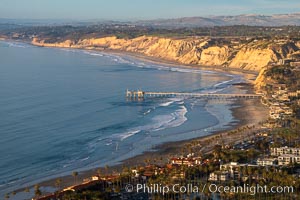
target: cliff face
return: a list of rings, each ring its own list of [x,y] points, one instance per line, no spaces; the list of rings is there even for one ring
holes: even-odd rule
[[[255,49],[244,47],[246,48],[241,49],[233,59],[230,64],[229,66],[233,68],[238,67],[246,70],[250,70],[259,71],[266,66],[271,62],[275,62],[279,60],[276,54],[270,49]]]
[[[266,85],[266,81],[265,72],[266,72],[265,68],[263,69],[259,72],[259,74],[256,79],[254,83],[255,89],[258,91],[260,91],[262,87],[264,87]]]
[[[298,44],[289,41],[283,42],[267,41],[237,42],[233,43],[229,38],[227,42],[220,43],[208,38],[187,38],[183,39],[165,38],[147,36],[143,36],[132,39],[119,39],[113,36],[112,37],[81,39],[77,41],[67,40],[63,42],[53,43],[46,42],[42,39],[35,38],[32,42],[35,45],[53,47],[74,48],[97,49],[107,49],[120,50],[145,54],[145,55],[179,62],[185,64],[194,64],[212,66],[221,66],[256,71],[258,72],[269,64],[277,61],[282,58],[285,58],[293,54],[299,50]]]
[[[218,47],[219,46],[214,46],[212,47],[208,47],[208,48],[203,50],[200,57],[199,64],[203,65],[214,66],[220,66],[227,62],[230,55],[229,49],[228,46]]]
[[[32,44],[38,46],[52,47],[67,48],[71,48],[76,44],[73,41],[69,40],[63,41],[65,42],[55,43],[45,43],[45,41],[44,40],[40,40],[36,38],[35,37],[32,41]]]

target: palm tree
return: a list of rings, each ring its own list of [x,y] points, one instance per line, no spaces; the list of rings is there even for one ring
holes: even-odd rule
[[[98,168],[97,171],[97,175],[100,177],[102,173],[102,172],[101,168]]]
[[[79,172],[76,171],[72,172],[72,176],[74,177],[74,183],[76,186],[77,182],[77,179],[78,173]]]
[[[55,182],[55,186],[59,192],[60,189],[62,180],[60,179],[62,178],[58,178],[58,180],[57,178]]]
[[[222,152],[222,148],[221,145],[215,145],[213,149],[213,154],[215,158],[215,159],[219,159],[220,157],[220,153]]]
[[[145,166],[149,165],[150,164],[150,160],[151,159],[147,158],[145,159],[144,160]]]
[[[34,186],[34,192],[36,197],[39,197],[42,193],[40,189],[40,186],[38,184]]]
[[[107,175],[108,175],[109,166],[107,165],[105,165],[106,176]]]
[[[30,189],[28,187],[24,189],[24,192],[29,193],[30,191]]]

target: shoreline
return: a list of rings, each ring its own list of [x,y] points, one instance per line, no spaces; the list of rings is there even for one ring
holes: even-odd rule
[[[158,57],[150,56],[137,52],[120,50],[106,49],[100,49],[74,48],[71,47],[71,49],[78,49],[94,51],[98,52],[102,52],[116,55],[123,56],[125,55],[136,59],[143,60],[157,64],[162,64],[172,66],[177,65],[175,66],[193,69],[198,69],[212,71],[239,74],[245,75],[246,74],[256,75],[256,77],[259,73],[259,72],[237,68],[228,67],[222,66],[210,66],[194,64],[187,64],[175,61],[176,60],[170,60]],[[58,48],[60,47],[56,47],[54,48]]]
[[[210,140],[224,132],[237,129],[239,127],[244,126],[251,123],[253,119],[251,114],[245,116],[245,110],[250,111],[252,106],[253,110],[255,110],[256,106],[263,106],[256,103],[249,104],[250,100],[243,100],[237,101],[237,100],[233,103],[235,107],[230,108],[233,118],[240,121],[235,125],[229,125],[226,130],[220,131],[214,131],[210,134],[206,136],[180,141],[163,143],[148,151],[141,152],[141,154],[128,159],[123,160],[118,164],[111,167],[106,173],[113,173],[121,170],[123,165],[132,167],[145,164],[144,160],[150,158],[150,160],[157,159],[163,156],[166,161],[169,156],[175,156],[180,153],[180,149],[186,145],[191,143],[197,141],[201,142]],[[78,48],[80,50],[85,50],[98,51],[115,55],[124,56],[129,56],[135,59],[148,61],[149,62],[153,62],[157,64],[176,66],[176,67],[181,68],[201,69],[205,70],[221,72],[232,74],[236,74],[237,73],[243,75],[243,76],[247,82],[244,86],[248,92],[255,90],[249,85],[253,85],[251,79],[257,74],[236,71],[232,71],[225,69],[221,69],[224,67],[213,67],[194,65],[189,65],[178,63],[175,61],[168,61],[160,58],[156,58],[143,55],[139,53],[122,51],[106,50],[102,50]],[[80,180],[89,177],[96,174],[96,168],[94,169],[88,170],[80,172],[78,178]],[[60,178],[63,180],[62,185],[64,187],[72,185],[74,180],[72,176],[68,175]],[[39,185],[43,187],[54,187],[56,179],[61,177],[59,177],[48,180],[40,182]],[[205,153],[209,153],[209,147],[203,152]],[[22,191],[26,188],[22,188],[16,191],[18,192]],[[257,107],[257,112],[261,111]],[[101,171],[105,171],[103,167]],[[164,164],[162,163],[156,162],[159,164]],[[240,141],[241,139],[237,140]]]
[[[49,46],[45,45],[35,44],[31,41],[18,40],[8,39],[4,38],[2,41],[23,43],[37,47],[46,48],[68,49],[82,50],[100,52],[106,53],[118,56],[127,56],[144,61],[151,62],[157,64],[163,64],[167,66],[172,66],[176,65],[178,67],[182,67],[192,69],[196,69],[212,71],[227,73],[234,74],[240,74],[244,76],[246,75],[249,76],[249,75],[257,77],[260,73],[258,71],[250,70],[246,70],[238,68],[229,67],[223,66],[213,66],[194,64],[187,64],[179,62],[175,60],[171,60],[159,57],[149,56],[139,52],[120,50],[116,49],[102,48],[96,48],[98,47],[91,48],[81,47],[83,48],[77,47],[69,47]]]
[[[94,49],[78,48],[66,48],[69,49],[87,50],[90,51],[101,52],[117,56],[125,56],[129,57],[133,59],[137,59],[143,61],[155,64],[162,64],[166,66],[168,66],[186,69],[193,69],[207,71],[211,71],[220,73],[224,73],[237,75],[241,75],[248,84],[254,85],[254,83],[259,74],[259,72],[247,70],[245,70],[237,68],[232,68],[220,66],[208,66],[193,64],[186,64],[175,61],[169,60],[162,58],[148,56],[138,52],[132,52],[120,50],[113,50],[109,49],[101,50]],[[255,90],[253,88],[252,93],[255,93]],[[52,47],[55,48],[60,48],[58,47]],[[49,48],[53,48],[51,47],[46,47]]]

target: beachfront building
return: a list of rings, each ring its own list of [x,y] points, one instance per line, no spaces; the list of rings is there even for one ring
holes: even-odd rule
[[[132,169],[131,172],[134,176],[135,177],[139,177],[140,175],[139,170],[137,169]]]
[[[275,158],[258,158],[256,162],[258,166],[275,166],[277,163],[277,159]]]
[[[224,182],[230,180],[230,176],[229,172],[225,171],[217,171],[210,173],[209,178],[208,180],[210,181],[217,182],[219,181]]]
[[[300,97],[300,90],[298,90],[294,92],[289,92],[288,95],[290,97]]]
[[[285,147],[274,148],[270,148],[271,154],[273,156],[280,156],[286,154],[291,154],[295,155],[300,156],[300,148],[294,148],[285,146]]]
[[[172,165],[180,165],[191,166],[200,165],[201,163],[201,159],[188,157],[180,157],[178,158],[171,158],[170,162],[171,162]]]
[[[293,163],[297,163],[300,164],[300,155],[286,154],[279,156],[278,159],[278,165],[288,165]]]
[[[294,69],[298,69],[300,66],[300,62],[298,61],[294,62],[292,62],[291,61],[290,66],[296,68]]]
[[[253,167],[258,167],[258,165],[251,164],[245,163],[246,164],[241,164],[237,162],[231,162],[229,163],[220,165],[220,171],[227,171],[229,173],[229,177],[235,180],[238,180],[236,179],[240,178],[241,174],[241,170],[242,168]]]
[[[143,169],[142,172],[143,170],[142,174],[140,170],[138,173],[140,174],[144,177],[148,178],[153,176],[155,175],[162,174],[164,173],[164,169],[166,168],[156,165],[149,165],[147,166],[141,169]]]
[[[278,63],[280,65],[289,65],[291,62],[296,61],[292,58],[283,58],[285,59],[280,59]]]

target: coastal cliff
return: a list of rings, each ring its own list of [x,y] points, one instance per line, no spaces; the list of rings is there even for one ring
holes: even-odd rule
[[[231,39],[221,41],[219,40],[206,37],[207,38],[166,38],[150,36],[143,36],[131,39],[120,39],[114,36],[109,37],[80,39],[76,41],[72,40],[67,40],[59,42],[50,42],[45,39],[37,38],[33,39],[32,44],[39,46],[69,48],[77,48],[103,50],[107,49],[114,50],[120,50],[130,52],[135,52],[156,58],[160,58],[185,64],[190,64],[210,66],[220,66],[259,72],[267,66],[272,63],[278,62],[281,59],[289,57],[300,52],[299,49],[299,43],[294,43],[291,41],[271,41],[263,39],[261,40],[249,40],[239,41]]]
[[[246,48],[242,48],[232,60],[229,66],[233,68],[237,67],[240,68],[247,70],[259,71],[272,62],[277,62],[279,58],[280,57],[277,57],[276,53],[270,49],[256,49],[245,47]]]

